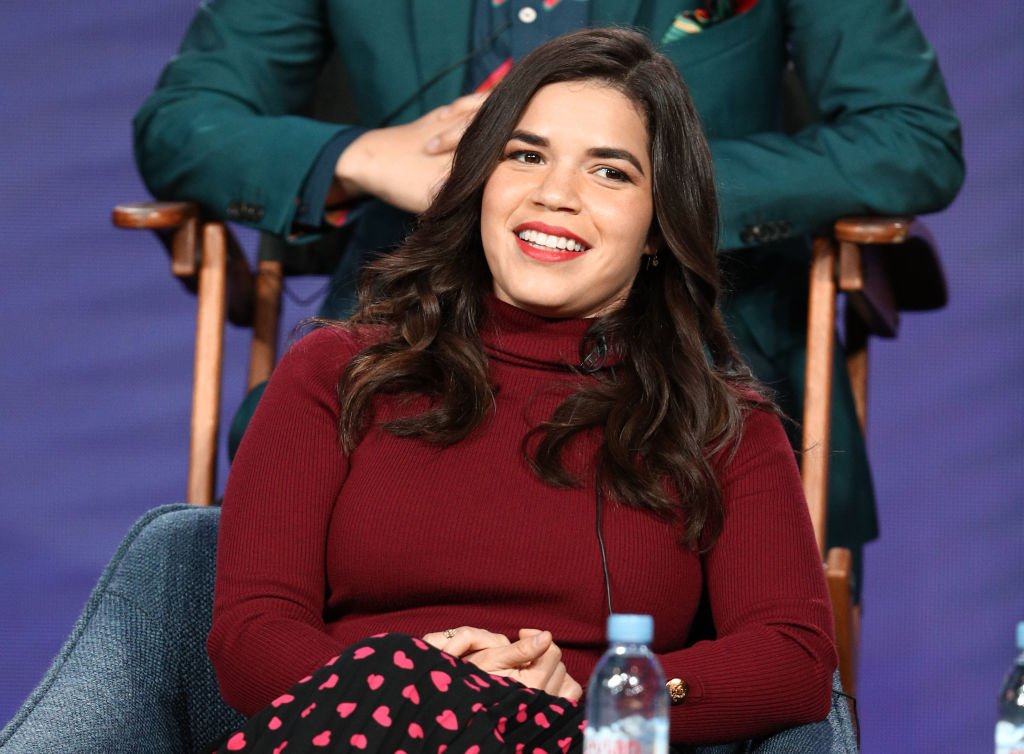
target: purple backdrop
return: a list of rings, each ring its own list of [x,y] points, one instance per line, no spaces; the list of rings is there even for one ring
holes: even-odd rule
[[[169,277],[166,260],[151,238],[111,228],[108,218],[113,203],[145,196],[131,161],[129,120],[185,29],[193,2],[138,3],[122,0],[59,6],[17,0],[6,4],[0,39],[2,98],[0,226],[5,228],[0,371],[0,497],[5,509],[0,536],[0,723],[10,718],[58,650],[107,559],[132,521],[148,508],[183,497],[193,320],[191,301]],[[859,704],[865,752],[991,751],[995,693],[1011,657],[1013,625],[1024,616],[1024,378],[1024,283],[1020,122],[1024,119],[1024,3],[910,0],[937,50],[964,125],[969,178],[956,204],[928,221],[941,245],[953,298],[943,313],[907,316],[900,341],[876,346],[871,367],[870,442],[881,505],[883,538],[868,548]],[[234,332],[227,343],[236,380],[244,362],[243,343]],[[234,407],[243,387],[235,380],[225,386],[225,406]],[[285,314],[294,321],[306,311],[292,305]]]

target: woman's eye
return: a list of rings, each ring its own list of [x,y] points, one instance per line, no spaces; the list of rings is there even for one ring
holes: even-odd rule
[[[596,174],[611,181],[620,182],[631,182],[630,177],[624,172],[611,167],[604,166],[595,171]]]
[[[526,164],[540,164],[542,161],[540,154],[536,152],[527,150],[515,150],[508,155],[507,159]]]

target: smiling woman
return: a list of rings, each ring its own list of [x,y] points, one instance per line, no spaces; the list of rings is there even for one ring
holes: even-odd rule
[[[319,328],[293,347],[276,370],[232,467],[222,512],[213,625],[208,646],[224,698],[253,718],[224,742],[224,751],[321,751],[329,747],[375,751],[579,752],[582,687],[603,650],[608,611],[650,613],[655,619],[654,649],[675,686],[689,688],[671,709],[671,736],[676,745],[744,739],[820,720],[828,713],[835,658],[828,600],[796,466],[778,418],[739,359],[721,321],[715,249],[716,205],[707,146],[681,78],[639,33],[595,29],[556,39],[523,58],[485,102],[457,148],[450,176],[404,246],[369,267],[353,319]],[[801,750],[826,751],[831,728],[811,726],[801,734]],[[713,638],[698,632],[711,618]]]

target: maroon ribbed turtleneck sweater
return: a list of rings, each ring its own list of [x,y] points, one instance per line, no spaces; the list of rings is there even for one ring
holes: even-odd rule
[[[595,527],[594,486],[559,491],[541,482],[522,460],[521,445],[525,433],[548,415],[577,380],[564,366],[577,363],[587,320],[545,320],[490,298],[482,334],[497,395],[491,415],[470,437],[447,450],[373,429],[349,457],[339,453],[337,381],[361,340],[339,327],[317,330],[293,346],[278,366],[235,458],[223,504],[210,652],[225,699],[249,715],[356,640],[381,632],[426,633],[469,624],[514,637],[521,626],[551,630],[570,674],[584,686],[605,644],[606,599]],[[737,455],[719,472],[726,512],[723,532],[713,549],[703,557],[678,545],[679,531],[651,515],[606,500],[603,521],[614,611],[653,614],[656,630],[654,645],[668,677],[684,677],[690,688],[688,699],[672,708],[672,741],[693,742],[749,737],[825,716],[835,659],[828,597],[793,455],[778,419],[766,412],[751,411]],[[683,648],[703,589],[708,590],[719,638]]]

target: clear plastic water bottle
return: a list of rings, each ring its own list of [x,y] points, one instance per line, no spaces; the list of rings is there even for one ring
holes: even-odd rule
[[[589,681],[586,703],[587,722],[584,732],[584,754],[668,754],[669,723],[668,718],[669,698],[660,664],[648,646],[653,636],[653,619],[648,615],[612,614],[607,621],[608,649],[597,665]]]
[[[999,698],[999,717],[995,730],[995,754],[1024,754],[1024,621],[1017,624],[1016,633],[1017,658],[1007,674]]]

